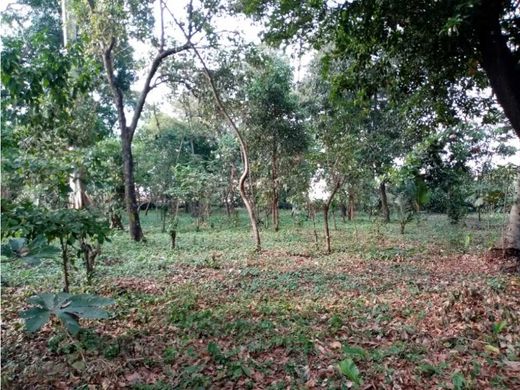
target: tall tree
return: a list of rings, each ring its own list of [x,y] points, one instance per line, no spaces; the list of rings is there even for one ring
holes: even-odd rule
[[[298,112],[298,102],[296,94],[292,90],[292,69],[283,59],[267,53],[263,52],[251,57],[250,81],[247,86],[247,107],[246,122],[248,130],[247,139],[252,152],[252,159],[256,161],[256,166],[263,176],[269,175],[270,189],[268,197],[270,202],[269,206],[275,232],[279,230],[279,205],[283,182],[291,175],[292,170],[296,169],[307,146],[307,141],[301,117]]]
[[[129,0],[101,1],[89,1],[89,10],[83,10],[84,26],[90,34],[94,45],[102,59],[106,77],[117,113],[118,125],[121,140],[125,191],[125,203],[128,215],[130,236],[135,241],[142,240],[143,234],[139,218],[134,175],[134,160],[132,152],[132,142],[149,92],[162,81],[158,76],[161,67],[167,59],[190,48],[194,37],[201,32],[206,18],[189,3],[186,9],[186,29],[187,33],[185,41],[180,43],[168,35],[166,17],[176,18],[163,0],[158,3],[160,17],[157,37],[153,35],[155,20],[154,22],[152,3]],[[131,98],[121,83],[118,66],[123,62],[130,51],[129,39],[135,39],[153,49],[141,88],[135,102],[131,102]],[[132,112],[128,117],[127,112],[132,103]]]

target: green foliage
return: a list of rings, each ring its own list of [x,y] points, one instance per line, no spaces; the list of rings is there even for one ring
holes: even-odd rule
[[[20,238],[10,239],[6,245],[2,245],[1,250],[1,255],[11,259],[20,259],[31,265],[38,265],[42,259],[53,258],[59,253],[59,249],[53,246],[47,245],[45,238],[40,236],[29,242],[28,242],[26,238]]]
[[[493,324],[492,327],[492,331],[495,336],[499,335],[507,326],[507,321],[500,321],[498,322]]]
[[[338,365],[341,374],[351,381],[357,385],[361,385],[362,381],[360,372],[356,365],[352,359],[348,358],[349,359],[342,360]]]
[[[35,306],[22,312],[20,315],[25,321],[26,329],[30,332],[35,332],[42,328],[49,320],[52,315],[57,317],[65,328],[73,335],[77,335],[80,329],[78,320],[81,318],[92,319],[104,319],[110,316],[102,307],[115,303],[110,299],[93,295],[84,294],[78,295],[73,295],[66,293],[60,293],[56,294],[50,293],[42,293],[28,299],[28,302]]]
[[[2,232],[3,237],[21,237],[32,241],[36,239],[41,243],[45,240],[50,243],[57,239],[60,244],[63,269],[64,285],[65,292],[69,290],[68,269],[69,263],[83,255],[89,281],[94,269],[93,254],[91,243],[100,245],[109,240],[110,230],[106,219],[87,210],[66,209],[50,210],[32,205],[29,201],[18,205],[8,203],[3,205]],[[71,256],[70,249],[76,250],[76,256]]]
[[[468,384],[464,376],[461,372],[458,372],[452,375],[452,382],[454,389],[455,390],[463,390],[467,388],[467,384]]]
[[[56,239],[62,239],[69,245],[73,245],[74,243],[83,239],[91,239],[102,245],[108,239],[110,232],[105,218],[100,216],[95,213],[88,210],[65,209],[51,210],[34,206],[30,201],[16,205],[3,202],[2,237],[25,237],[30,240],[45,237],[49,243]]]

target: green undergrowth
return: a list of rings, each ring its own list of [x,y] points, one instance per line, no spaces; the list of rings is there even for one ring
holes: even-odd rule
[[[17,316],[25,298],[37,292],[60,289],[61,279],[58,265],[50,260],[35,269],[13,264],[3,266],[6,336],[4,340],[2,380],[7,389],[24,381],[52,388],[62,382],[76,388],[125,386],[132,389],[255,388],[359,388],[371,382],[380,387],[398,384],[403,388],[510,388],[519,385],[517,374],[520,347],[518,313],[520,283],[516,276],[496,271],[478,254],[493,244],[501,230],[502,216],[488,214],[480,224],[470,215],[465,225],[451,226],[444,215],[424,215],[419,223],[409,223],[406,234],[400,236],[398,224],[370,220],[362,215],[356,221],[331,223],[333,254],[324,254],[320,219],[316,223],[319,241],[316,245],[312,220],[299,224],[287,213],[282,213],[281,231],[276,233],[268,227],[262,227],[263,252],[254,253],[245,213],[237,223],[230,223],[225,215],[217,214],[197,229],[196,221],[182,213],[179,224],[177,249],[173,250],[155,212],[141,216],[147,242],[131,243],[126,232],[115,232],[103,248],[92,285],[87,286],[80,263],[73,272],[74,292],[89,292],[112,297],[116,301],[109,321],[86,321],[76,341],[71,339],[58,327],[46,327],[40,336],[24,334]],[[20,339],[38,354],[20,353]]]

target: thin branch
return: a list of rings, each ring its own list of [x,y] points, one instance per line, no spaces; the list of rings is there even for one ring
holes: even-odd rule
[[[172,48],[163,51],[157,54],[152,63],[149,70],[142,90],[139,96],[137,104],[135,108],[133,117],[128,129],[130,138],[131,140],[134,134],[141,114],[145,104],[146,98],[151,89],[151,82],[163,60],[168,57],[188,49],[191,47],[191,42],[190,44],[189,39],[185,44]]]
[[[112,38],[110,44],[103,51],[103,62],[106,73],[109,86],[110,87],[117,110],[120,129],[125,136],[127,131],[126,124],[126,117],[124,111],[124,107],[123,94],[121,90],[118,86],[114,74],[112,52],[115,45],[115,40],[116,39]]]
[[[159,6],[160,4],[160,26],[161,30],[160,45],[159,51],[162,52],[164,49],[165,44],[164,29],[164,4],[163,0],[161,0]]]

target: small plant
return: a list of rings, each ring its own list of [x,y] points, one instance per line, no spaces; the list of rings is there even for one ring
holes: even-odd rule
[[[59,253],[59,249],[53,246],[47,245],[44,236],[39,236],[33,240],[30,241],[25,238],[20,238],[10,239],[7,244],[1,246],[1,254],[11,260],[15,260],[20,259],[30,265],[39,265],[42,259],[51,258],[55,257]]]
[[[507,322],[505,321],[500,321],[496,323],[495,322],[492,326],[492,329],[493,335],[497,336],[506,328],[507,324]]]
[[[20,313],[20,315],[25,321],[26,329],[30,332],[35,332],[41,329],[50,320],[51,316],[56,316],[61,322],[67,332],[74,336],[80,331],[79,318],[92,319],[103,319],[109,317],[109,313],[102,309],[102,307],[113,304],[114,300],[98,296],[85,294],[73,295],[66,293],[60,293],[56,294],[50,293],[43,293],[27,299],[32,304],[35,306]]]
[[[163,355],[163,360],[165,364],[170,364],[174,363],[175,359],[177,355],[177,351],[172,347],[168,347],[164,350]]]
[[[413,220],[413,219],[419,212],[422,205],[426,204],[429,198],[429,193],[426,184],[419,178],[401,177],[402,173],[398,173],[397,176],[397,195],[394,201],[396,207],[400,225],[400,233],[404,234],[406,225]]]
[[[464,376],[461,372],[456,372],[452,377],[452,382],[454,390],[464,390],[467,386],[467,382]]]
[[[359,369],[358,368],[352,359],[349,358],[342,361],[338,364],[339,371],[343,375],[349,380],[358,386],[361,385],[362,381]]]
[[[65,209],[51,210],[35,206],[29,203],[24,203],[18,206],[8,205],[2,212],[2,237],[24,237],[24,239],[17,238],[10,241],[9,246],[1,249],[15,257],[26,258],[32,249],[35,254],[28,259],[36,258],[36,253],[42,258],[56,251],[44,243],[50,243],[57,240],[60,245],[64,287],[64,292],[69,292],[69,269],[77,258],[83,258],[87,272],[87,277],[90,283],[94,271],[95,261],[100,252],[100,245],[109,240],[110,229],[104,218],[86,210]]]

